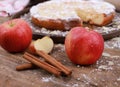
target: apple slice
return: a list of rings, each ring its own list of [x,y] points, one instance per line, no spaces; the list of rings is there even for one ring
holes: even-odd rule
[[[46,36],[41,39],[37,39],[34,43],[34,46],[35,50],[41,50],[47,53],[50,53],[52,50],[54,45],[53,41],[50,37]]]
[[[34,41],[32,41],[27,50],[29,53],[36,54],[36,50],[41,50],[47,53],[50,53],[52,51],[54,44],[53,40],[50,38],[50,37],[46,36],[40,39],[38,39]]]

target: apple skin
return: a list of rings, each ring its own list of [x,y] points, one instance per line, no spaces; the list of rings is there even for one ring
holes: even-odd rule
[[[1,47],[5,49],[6,51],[11,52],[20,52],[25,50],[29,45],[32,39],[32,31],[30,27],[25,20],[18,18],[19,19],[14,19],[7,21],[0,25],[0,43]]]
[[[36,41],[32,41],[27,49],[27,53],[28,52],[32,54],[37,55],[34,45],[34,42]]]
[[[101,56],[104,49],[104,40],[101,34],[100,34],[96,32],[83,27],[75,27],[74,29],[73,27],[67,35],[65,39],[65,49],[66,53],[71,61],[75,64],[83,65],[87,65],[94,64]]]

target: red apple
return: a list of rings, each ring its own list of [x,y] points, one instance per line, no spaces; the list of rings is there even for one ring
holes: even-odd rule
[[[29,45],[32,39],[32,31],[30,27],[25,20],[19,18],[17,19],[13,19],[6,22],[0,25],[0,43],[1,47],[2,47],[9,52],[20,52],[25,50]]]
[[[83,65],[87,65],[95,63],[101,56],[104,49],[104,40],[102,36],[102,35],[92,30],[88,30],[88,28],[78,27],[74,27],[76,28],[71,29],[67,36],[66,35],[65,42],[65,50],[69,58],[73,63]]]

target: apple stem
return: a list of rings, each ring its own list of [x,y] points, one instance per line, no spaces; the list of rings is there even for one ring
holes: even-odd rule
[[[12,21],[9,23],[10,27],[13,27],[15,25]]]

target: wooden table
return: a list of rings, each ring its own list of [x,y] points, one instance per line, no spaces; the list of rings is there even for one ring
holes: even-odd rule
[[[16,66],[25,62],[28,62],[22,58],[23,53],[18,53],[14,54],[6,52],[5,50],[0,47],[0,87],[119,87],[120,85],[120,49],[118,46],[117,50],[115,46],[113,46],[114,44],[108,45],[112,40],[110,41],[105,41],[105,49],[101,58],[94,64],[89,66],[85,66],[75,65],[71,63],[71,62],[66,55],[63,44],[56,44],[51,54],[53,56],[59,61],[65,65],[73,70],[73,72],[71,76],[69,77],[56,77],[53,75],[52,75],[44,70],[39,68],[39,69],[28,70],[22,71],[17,71],[15,70]],[[120,40],[119,42],[120,37],[118,37],[118,42],[117,40],[115,44],[116,44],[119,46],[120,46]],[[6,19],[2,19],[1,22],[6,21]]]

